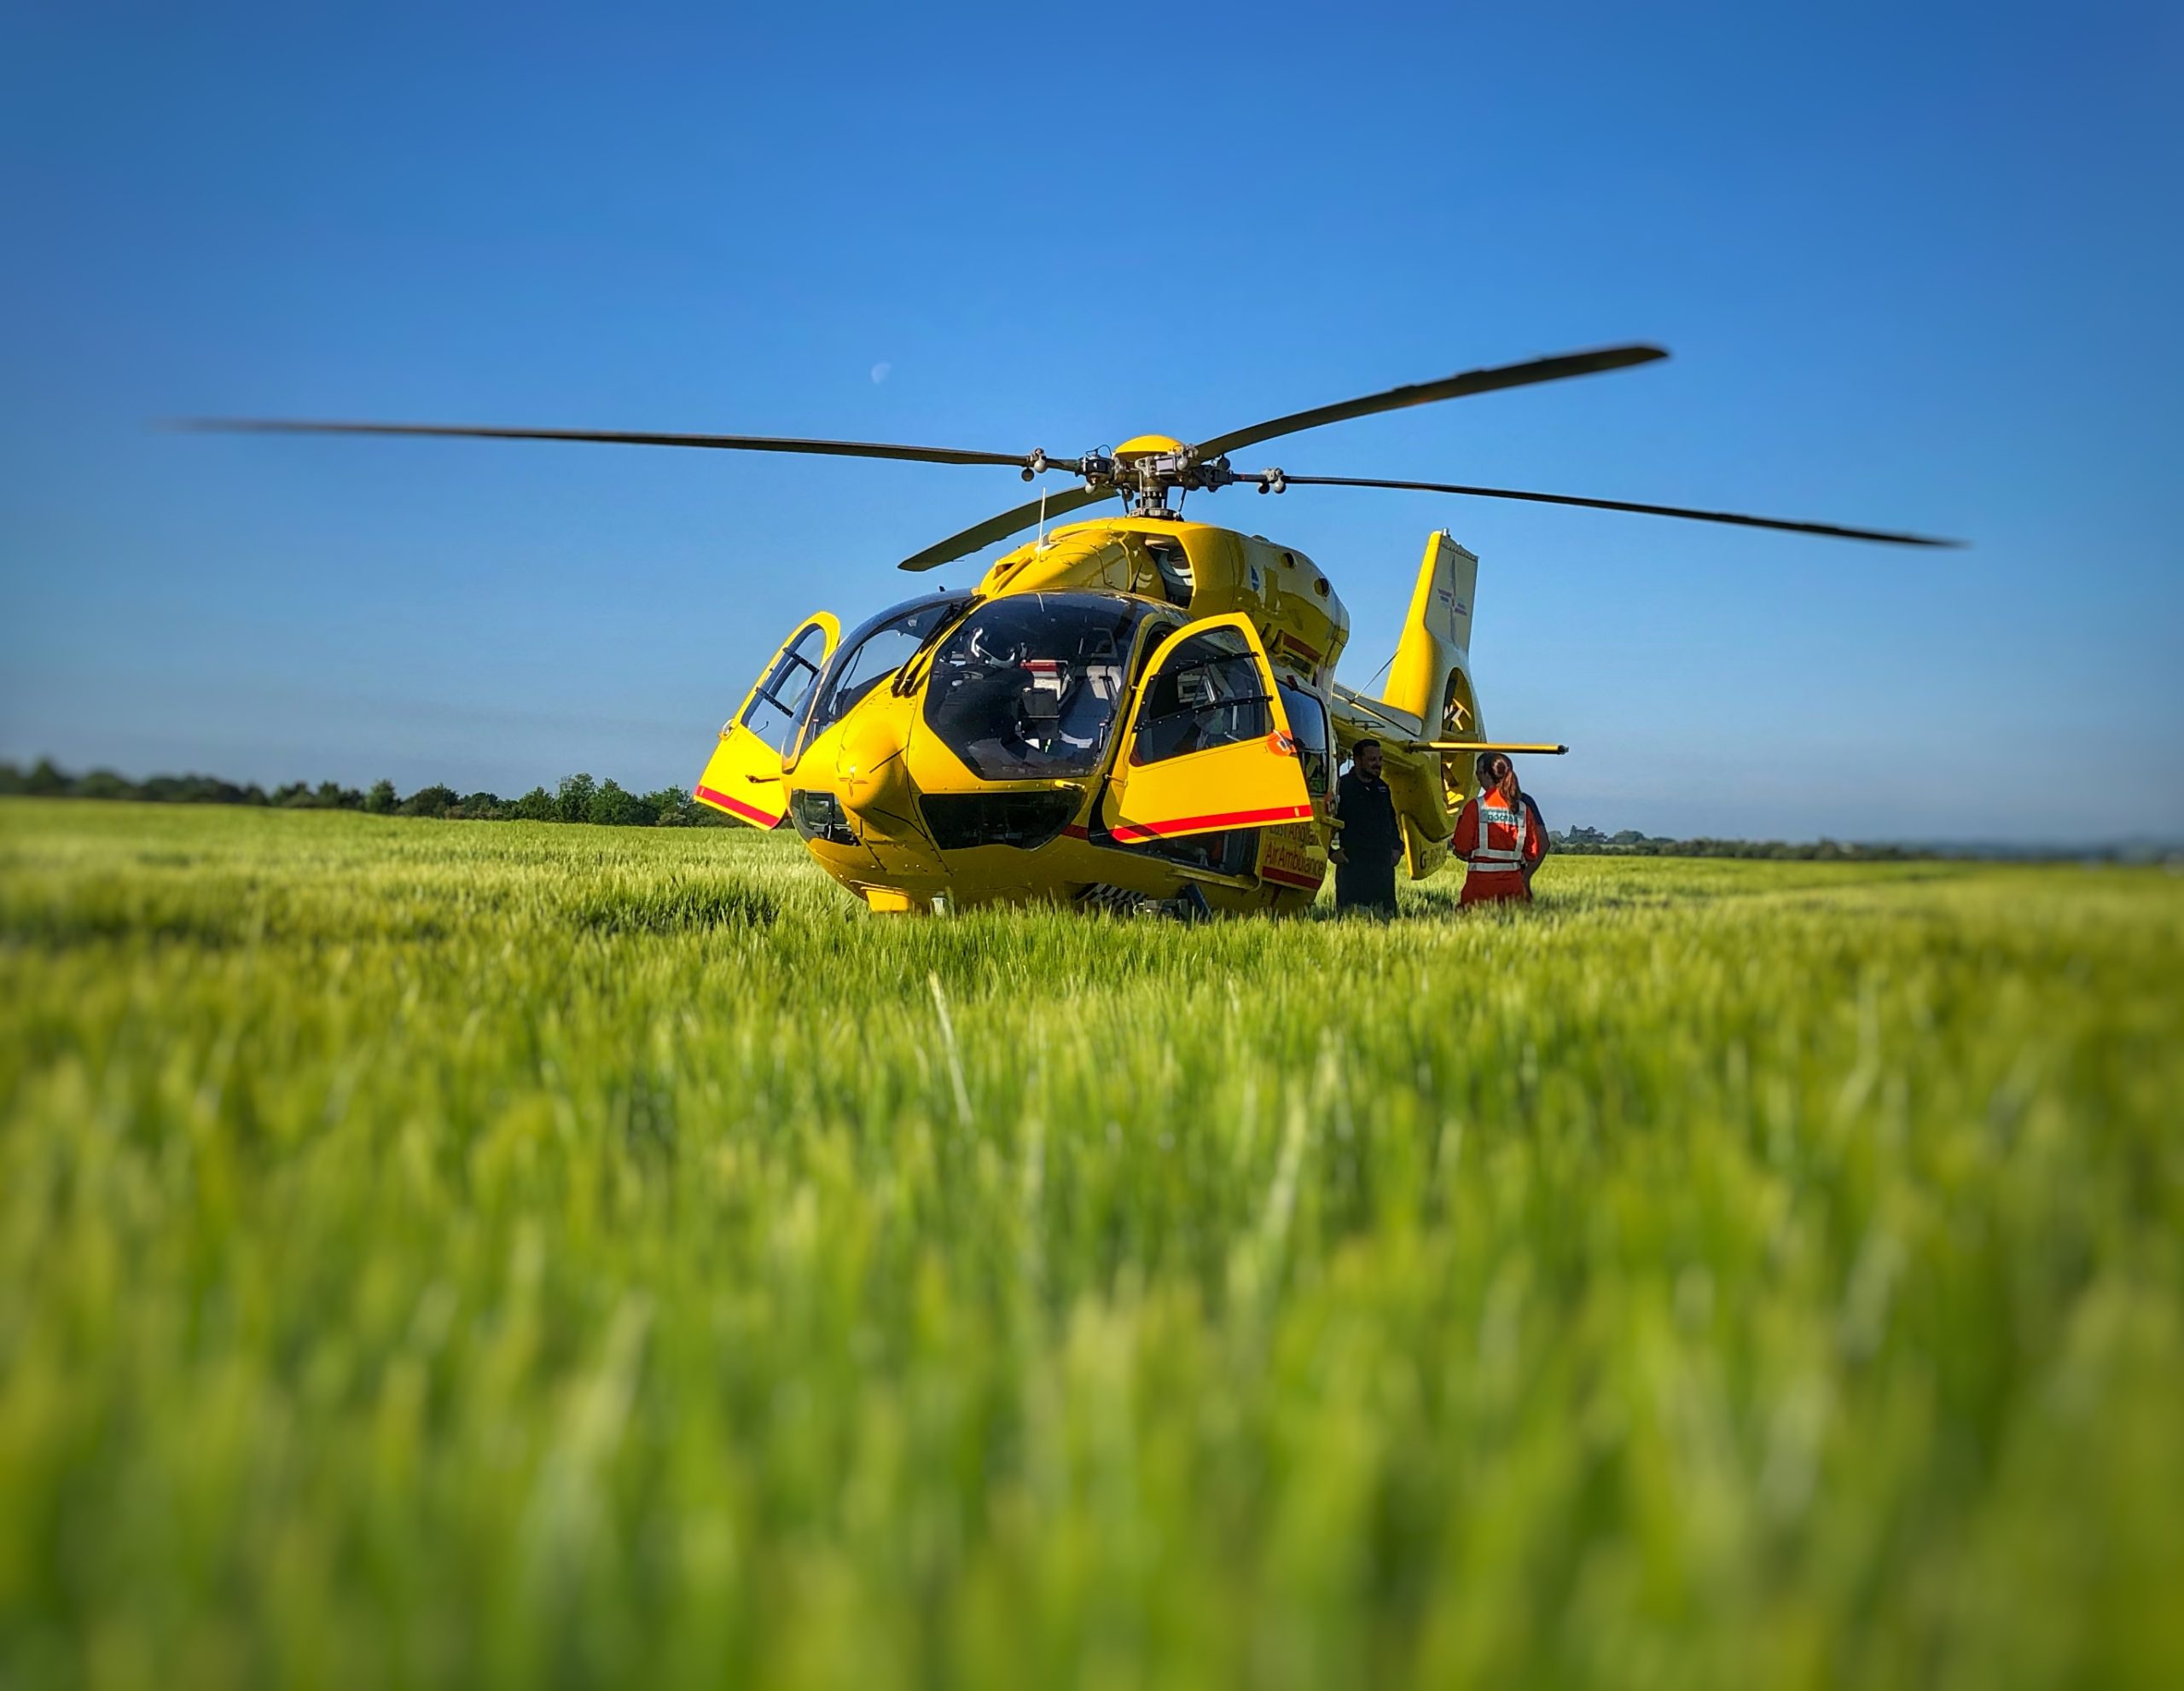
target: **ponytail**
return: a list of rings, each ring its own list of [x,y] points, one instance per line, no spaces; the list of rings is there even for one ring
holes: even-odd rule
[[[1481,799],[1499,787],[1512,804],[1521,803],[1522,790],[1513,763],[1507,754],[1497,753],[1481,753],[1475,761],[1475,774]]]

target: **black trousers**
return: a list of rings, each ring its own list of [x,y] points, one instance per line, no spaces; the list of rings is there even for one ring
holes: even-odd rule
[[[1388,915],[1396,915],[1395,866],[1392,863],[1378,866],[1351,862],[1336,865],[1336,901],[1338,910],[1362,909]]]

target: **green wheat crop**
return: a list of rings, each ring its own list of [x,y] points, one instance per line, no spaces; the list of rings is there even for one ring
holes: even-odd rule
[[[431,823],[355,816],[0,802],[0,1682],[10,1687],[449,1684],[1995,1686],[2184,1683],[2184,881],[2157,871],[1557,860],[1532,911],[1458,915],[1449,878],[1410,892],[1404,921],[1155,922],[1031,911],[901,921],[867,916],[783,840],[749,833]]]

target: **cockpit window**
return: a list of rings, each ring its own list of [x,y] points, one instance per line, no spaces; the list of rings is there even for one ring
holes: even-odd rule
[[[1328,793],[1333,749],[1327,711],[1316,694],[1282,679],[1276,683],[1296,746],[1308,792],[1318,798]]]
[[[949,619],[969,601],[967,594],[922,599],[880,613],[845,637],[815,693],[797,737],[799,752],[816,736],[839,720],[892,675]]]
[[[1165,594],[1170,603],[1180,607],[1188,607],[1194,591],[1194,573],[1189,557],[1179,540],[1147,540],[1146,548],[1156,567]]]
[[[1151,607],[1141,602],[1095,594],[1036,594],[1006,597],[981,607],[945,639],[932,662],[925,712],[926,723],[975,774],[990,781],[1093,774],[1101,762],[1123,694],[1135,633]]]

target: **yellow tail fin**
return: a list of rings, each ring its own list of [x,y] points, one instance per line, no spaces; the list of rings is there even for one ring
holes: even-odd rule
[[[1436,740],[1469,741],[1484,738],[1477,699],[1470,675],[1468,653],[1478,560],[1443,530],[1429,538],[1383,698],[1385,703],[1420,720],[1426,735]]]

